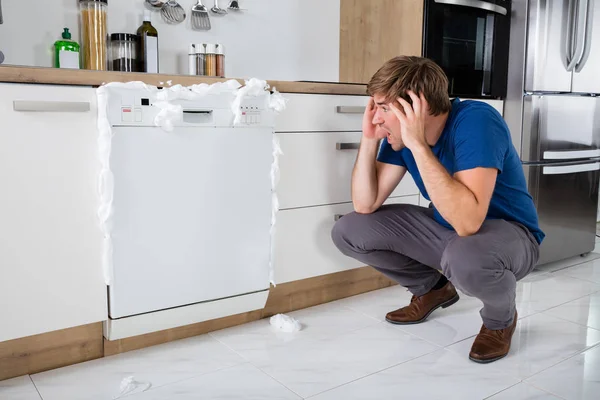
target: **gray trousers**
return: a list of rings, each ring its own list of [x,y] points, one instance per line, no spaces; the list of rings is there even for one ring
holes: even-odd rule
[[[406,288],[416,296],[428,293],[440,279],[440,271],[459,289],[467,295],[480,299],[484,305],[480,313],[486,327],[493,330],[506,328],[512,324],[515,312],[516,282],[529,274],[533,269],[539,257],[539,245],[529,230],[520,224],[503,220],[486,220],[476,235],[461,237],[434,220],[432,209],[406,204],[384,205],[372,214],[349,213],[344,216],[336,223],[332,231],[333,242],[342,253],[376,269]]]

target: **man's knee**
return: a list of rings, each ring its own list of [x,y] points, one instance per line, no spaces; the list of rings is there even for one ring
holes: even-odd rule
[[[468,237],[457,237],[450,241],[443,252],[441,264],[444,275],[462,290],[469,294],[476,295],[480,292],[487,289],[485,283],[491,279],[497,274],[504,269],[502,262],[498,255],[473,235]]]
[[[364,250],[362,245],[364,239],[362,236],[367,229],[371,218],[371,214],[361,214],[354,212],[346,214],[337,221],[333,227],[331,233],[332,241],[341,252],[347,255]]]

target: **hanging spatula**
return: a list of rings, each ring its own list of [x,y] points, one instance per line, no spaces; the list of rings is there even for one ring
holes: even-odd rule
[[[211,25],[209,15],[207,7],[203,5],[201,0],[198,0],[197,4],[192,7],[192,25],[193,29],[200,30],[211,30]]]

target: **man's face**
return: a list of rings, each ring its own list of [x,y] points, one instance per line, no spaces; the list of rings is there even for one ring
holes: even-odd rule
[[[376,94],[373,98],[375,103],[376,110],[372,121],[373,125],[377,126],[376,135],[377,138],[387,138],[388,143],[390,144],[393,150],[398,151],[405,147],[401,137],[401,133],[400,122],[386,101],[385,96]],[[396,103],[395,105],[402,111],[402,107]]]

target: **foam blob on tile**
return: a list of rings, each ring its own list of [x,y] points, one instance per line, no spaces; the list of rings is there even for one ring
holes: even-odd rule
[[[278,330],[282,332],[290,333],[297,332],[301,330],[301,326],[300,322],[293,318],[289,316],[282,314],[278,314],[270,317],[270,322],[271,326]]]

